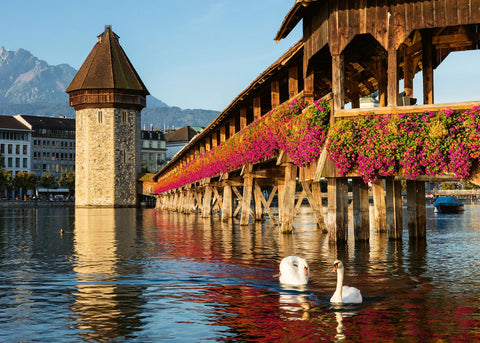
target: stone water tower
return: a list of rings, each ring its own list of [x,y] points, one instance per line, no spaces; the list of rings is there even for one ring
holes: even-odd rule
[[[112,30],[110,26],[106,26],[104,32],[97,37],[97,42],[66,90],[70,98],[70,105],[76,110],[76,157],[75,180],[76,206],[132,207],[137,205],[137,178],[141,168],[140,143],[141,121],[140,112],[146,105],[146,97],[149,93],[118,41],[119,37]]]

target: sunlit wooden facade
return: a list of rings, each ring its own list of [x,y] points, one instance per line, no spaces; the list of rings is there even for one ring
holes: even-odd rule
[[[303,24],[303,38],[263,73],[224,110],[201,134],[196,137],[156,175],[156,179],[176,168],[181,168],[189,162],[227,140],[249,124],[286,100],[302,95],[308,101],[323,98],[330,100],[332,108],[331,123],[342,117],[362,115],[373,109],[360,109],[360,98],[378,91],[380,104],[375,113],[398,113],[421,112],[426,109],[437,111],[447,106],[457,109],[467,109],[478,103],[461,103],[436,105],[434,99],[434,70],[451,52],[478,49],[480,14],[480,0],[432,0],[426,1],[388,0],[304,0],[296,2],[284,19],[275,37],[277,41],[286,37],[295,26]],[[200,210],[206,217],[217,209],[225,220],[240,214],[240,224],[247,225],[250,217],[254,220],[261,220],[264,215],[269,215],[274,223],[279,223],[283,232],[290,232],[295,215],[302,200],[307,198],[314,211],[318,226],[328,231],[330,242],[343,242],[347,240],[348,208],[347,177],[339,177],[332,162],[321,158],[313,165],[300,169],[289,161],[289,157],[280,152],[275,158],[237,170],[160,194],[157,203],[159,207],[187,212]],[[402,239],[402,210],[400,181],[406,178],[402,175],[377,181],[372,186],[377,231],[386,231],[391,239]],[[408,226],[410,238],[424,238],[426,233],[425,198],[425,181],[441,178],[421,177],[407,181]],[[368,185],[355,175],[348,175],[353,181],[353,196],[355,239],[367,241],[370,221],[368,214]],[[423,105],[413,105],[413,77],[421,71],[423,80]],[[328,183],[328,216],[323,217],[319,179],[325,177]],[[278,196],[279,216],[275,219],[269,208],[275,192]],[[260,189],[264,184],[273,187],[269,200],[265,199]],[[301,194],[295,192],[296,180],[303,186]],[[403,78],[403,89],[399,89],[399,82]],[[351,103],[351,109],[344,109],[346,103]]]

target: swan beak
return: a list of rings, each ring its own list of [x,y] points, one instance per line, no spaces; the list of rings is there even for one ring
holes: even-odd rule
[[[336,272],[338,267],[338,266],[336,263],[333,268],[332,272]]]
[[[305,276],[308,276],[308,268],[306,267],[304,267],[304,272]]]

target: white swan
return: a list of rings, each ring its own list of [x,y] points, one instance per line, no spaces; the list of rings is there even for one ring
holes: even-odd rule
[[[336,290],[332,297],[331,296],[330,302],[335,303],[362,303],[363,300],[361,294],[360,290],[354,287],[343,286],[344,273],[344,268],[343,263],[339,260],[335,260],[334,265],[333,272],[337,272],[337,283]]]
[[[295,285],[303,285],[308,283],[309,273],[309,268],[308,264],[306,260],[300,257],[294,256],[290,256],[283,258],[280,264],[280,283],[284,284]]]

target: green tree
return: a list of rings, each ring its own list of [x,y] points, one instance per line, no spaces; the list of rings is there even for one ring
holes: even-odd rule
[[[7,190],[11,190],[13,187],[13,183],[12,172],[4,169],[0,169],[0,196],[2,196],[6,189]]]
[[[55,189],[59,187],[55,178],[52,174],[48,173],[42,175],[39,180],[39,186],[44,188],[51,189]]]
[[[58,185],[62,188],[68,188],[69,190],[69,195],[70,195],[74,194],[75,188],[75,173],[73,172],[70,172],[66,173],[62,173],[60,178],[58,181]]]
[[[15,188],[18,192],[21,188],[23,193],[25,197],[27,192],[29,190],[35,190],[38,180],[37,176],[32,172],[29,173],[25,172],[19,172],[15,175],[14,182]]]

